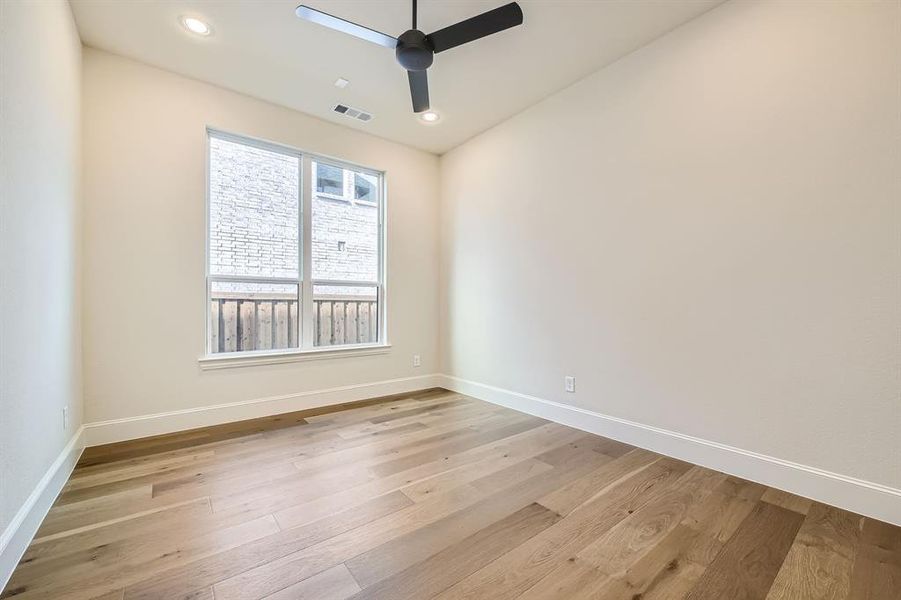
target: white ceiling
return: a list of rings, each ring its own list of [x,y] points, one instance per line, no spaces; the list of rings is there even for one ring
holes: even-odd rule
[[[302,0],[160,0],[153,1],[71,0],[82,41],[87,45],[135,59],[435,153],[444,152],[709,9],[723,0],[519,0],[524,14],[524,25],[437,55],[429,72],[432,107],[443,116],[439,124],[423,125],[412,112],[406,75],[390,50],[296,18],[293,11]],[[303,0],[310,6],[396,36],[410,27],[410,0]],[[419,28],[427,33],[506,3],[502,0],[420,0]],[[213,35],[204,38],[189,34],[178,23],[181,15],[201,17],[213,27]],[[330,112],[338,101],[371,112],[376,117],[366,125]],[[332,84],[337,77],[347,78],[351,84],[341,91]]]

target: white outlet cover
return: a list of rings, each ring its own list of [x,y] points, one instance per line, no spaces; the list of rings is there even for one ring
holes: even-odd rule
[[[575,393],[575,376],[565,376],[565,392]]]

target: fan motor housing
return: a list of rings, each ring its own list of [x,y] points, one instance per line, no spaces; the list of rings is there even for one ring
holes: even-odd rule
[[[423,32],[414,29],[406,31],[398,37],[398,42],[395,50],[397,62],[408,71],[420,71],[425,70],[432,65],[434,57],[434,52],[426,36]]]

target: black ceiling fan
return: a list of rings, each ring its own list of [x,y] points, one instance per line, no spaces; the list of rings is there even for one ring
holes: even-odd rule
[[[407,70],[414,112],[418,113],[430,109],[427,70],[432,64],[435,54],[524,23],[523,14],[518,4],[513,2],[444,28],[427,35],[417,29],[417,0],[412,0],[412,28],[396,38],[363,26],[303,5],[297,6],[296,15],[307,20],[395,50],[397,62]]]

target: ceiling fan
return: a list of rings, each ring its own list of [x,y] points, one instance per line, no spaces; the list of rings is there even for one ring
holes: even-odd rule
[[[427,35],[417,29],[417,0],[412,0],[412,28],[396,38],[304,5],[297,6],[296,15],[307,20],[395,50],[396,59],[401,66],[407,70],[414,112],[419,113],[430,109],[427,73],[427,69],[432,65],[435,54],[524,23],[523,14],[518,4],[513,2],[444,28]]]

